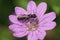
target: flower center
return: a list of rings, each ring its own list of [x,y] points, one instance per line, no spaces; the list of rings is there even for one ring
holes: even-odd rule
[[[30,19],[30,21],[26,23],[28,30],[32,30],[33,31],[37,29],[38,25],[38,20],[36,19]]]
[[[35,14],[31,14],[33,15],[30,14],[28,15],[23,15],[19,17],[18,16],[18,20],[21,20],[19,21],[23,23],[27,26],[28,30],[33,30],[33,31],[37,29],[38,25],[38,20]]]

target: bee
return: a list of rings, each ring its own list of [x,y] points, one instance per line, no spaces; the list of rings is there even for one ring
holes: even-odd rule
[[[30,19],[31,18],[36,18],[36,15],[34,14],[31,14],[27,15],[23,15],[19,17],[18,16],[18,20]]]

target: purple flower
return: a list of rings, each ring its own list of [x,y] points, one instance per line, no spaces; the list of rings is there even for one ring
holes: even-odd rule
[[[9,19],[12,23],[9,27],[10,30],[13,31],[13,36],[21,38],[22,37],[27,36],[27,39],[30,40],[39,40],[37,39],[43,40],[45,38],[46,34],[46,30],[50,30],[55,28],[56,24],[57,23],[53,21],[56,17],[56,16],[55,12],[51,12],[46,14],[43,13],[45,13],[47,8],[47,4],[44,2],[40,3],[37,7],[34,1],[30,1],[27,6],[27,10],[26,12],[23,8],[19,7],[15,7],[15,13],[17,14],[13,15],[9,15]],[[29,16],[25,18],[23,16]],[[23,19],[21,19],[22,16]],[[35,16],[37,17],[34,17]]]

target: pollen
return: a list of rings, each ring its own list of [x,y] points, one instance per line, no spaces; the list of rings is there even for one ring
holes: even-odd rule
[[[28,30],[32,30],[33,31],[37,29],[38,27],[38,20],[37,19],[33,19],[33,22],[30,18],[30,21],[26,23]]]

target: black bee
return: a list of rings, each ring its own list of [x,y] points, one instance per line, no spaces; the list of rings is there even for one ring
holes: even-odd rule
[[[36,18],[36,15],[34,14],[28,14],[30,15],[25,15],[18,17],[18,20],[30,19],[31,18]]]

